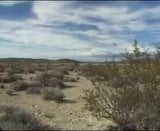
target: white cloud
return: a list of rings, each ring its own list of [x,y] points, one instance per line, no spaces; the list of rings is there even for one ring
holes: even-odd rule
[[[126,48],[129,52],[133,50],[131,40],[137,36],[130,37],[134,34],[125,33],[125,31],[131,32],[135,32],[146,31],[147,27],[157,29],[155,25],[148,25],[145,19],[149,12],[150,17],[158,17],[157,13],[160,9],[160,7],[154,8],[148,8],[136,10],[132,10],[128,7],[122,6],[118,7],[118,6],[89,6],[89,8],[84,8],[83,6],[75,7],[74,8],[72,4],[75,2],[61,1],[34,1],[32,11],[38,17],[34,18],[29,18],[25,21],[18,21],[0,20],[0,39],[4,39],[10,41],[13,45],[17,43],[27,45],[33,44],[39,46],[39,45],[62,49],[63,50],[69,50],[62,52],[43,52],[42,55],[48,57],[54,56],[58,57],[69,56],[77,56],[82,57],[96,55],[104,55],[107,53],[118,53],[123,52]],[[92,25],[97,26],[98,30],[94,29],[85,31],[79,30],[72,31],[61,28],[57,28],[57,26],[62,25],[67,22],[72,22],[76,27],[76,24],[81,24]],[[12,2],[0,3],[0,5],[9,6],[19,3],[19,1]],[[86,40],[82,38],[74,37],[79,34],[86,36],[90,40]],[[44,28],[35,25],[42,25],[41,24],[54,26],[50,28]],[[91,21],[88,17],[100,19],[100,21]],[[40,53],[35,53],[34,56],[40,56]]]
[[[17,1],[0,1],[0,6],[13,6],[13,5],[25,2],[27,1],[23,1],[19,0]]]

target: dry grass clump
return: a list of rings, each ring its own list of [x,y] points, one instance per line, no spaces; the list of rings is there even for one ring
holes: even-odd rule
[[[16,91],[23,91],[27,90],[27,89],[29,86],[29,84],[23,81],[20,81],[20,80],[12,84],[13,89]]]
[[[97,86],[95,86],[95,89],[91,91],[87,91],[85,99],[86,99],[88,103],[87,108],[95,113],[98,118],[104,117],[113,119],[117,126],[117,130],[160,130],[160,109],[160,63],[157,59],[153,60],[148,60],[146,52],[140,52],[140,51],[135,44],[134,52],[129,58],[126,62],[121,65],[115,63],[103,65],[98,67],[98,65],[87,65],[87,67],[83,69],[84,73],[89,77],[93,75],[98,78],[93,81],[98,81],[100,84]],[[105,82],[99,81],[98,77],[104,77]]]
[[[43,99],[48,100],[55,100],[57,102],[62,102],[65,96],[63,93],[64,92],[61,92],[60,88],[53,88],[47,87],[49,88],[44,88],[43,93],[42,91],[42,95]]]
[[[0,128],[3,130],[50,130],[48,129],[52,130],[50,129],[52,128],[47,125],[43,125],[40,121],[35,118],[33,114],[30,114],[16,107],[5,106],[1,106],[0,109]]]

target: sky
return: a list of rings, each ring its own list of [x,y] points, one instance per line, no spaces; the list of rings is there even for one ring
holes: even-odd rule
[[[85,61],[104,61],[108,56],[121,53],[125,51],[132,52],[133,48],[132,46],[135,38],[141,46],[147,49],[151,52],[155,51],[153,43],[160,41],[160,1],[110,1],[61,1],[18,1],[0,1],[0,58],[12,57],[25,58],[42,58],[55,59],[68,58]]]

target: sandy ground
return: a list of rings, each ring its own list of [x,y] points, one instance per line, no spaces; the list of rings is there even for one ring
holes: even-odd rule
[[[13,96],[9,96],[5,93],[7,89],[0,89],[0,105],[9,105],[18,106],[23,109],[31,113],[34,113],[38,119],[40,119],[44,124],[48,124],[53,127],[58,127],[64,129],[74,129],[72,130],[81,129],[92,129],[96,130],[101,129],[105,129],[106,125],[111,124],[112,122],[108,120],[102,120],[100,121],[95,118],[89,111],[84,108],[86,101],[82,98],[84,94],[84,90],[90,89],[94,88],[91,82],[84,77],[80,75],[80,80],[77,82],[69,82],[65,83],[72,86],[71,87],[63,90],[64,93],[66,97],[64,103],[57,103],[53,101],[46,101],[42,99],[40,95],[30,95],[25,93],[27,92],[18,92],[14,93],[17,95]],[[70,75],[72,76],[76,75],[76,73],[71,71]]]

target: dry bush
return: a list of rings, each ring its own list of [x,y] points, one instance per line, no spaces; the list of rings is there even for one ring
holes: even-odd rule
[[[21,64],[16,63],[12,63],[11,65],[10,63],[10,66],[8,70],[7,71],[8,73],[13,74],[20,74],[24,73],[24,66]]]
[[[56,68],[56,71],[60,73],[65,75],[69,74],[69,71],[68,66],[60,66]]]
[[[37,80],[39,80],[39,81],[42,85],[43,86],[48,86],[51,78],[51,75],[45,72],[42,73],[38,75],[37,76]]]
[[[47,73],[52,77],[57,78],[63,80],[64,76],[64,74],[63,73],[58,71],[59,70],[54,69],[56,70],[48,71]]]
[[[106,82],[99,81],[98,78],[94,80],[102,83],[98,86],[96,86],[94,90],[86,92],[86,96],[85,98],[88,102],[87,108],[95,113],[98,118],[105,117],[110,118],[116,122],[118,130],[125,130],[129,129],[138,130],[160,130],[160,122],[159,124],[160,118],[160,88],[160,62],[158,61],[150,60],[146,59],[146,53],[140,52],[135,44],[134,52],[126,62],[120,65],[115,63],[111,64],[102,65],[98,67],[98,65],[87,65],[87,67],[83,69],[83,73],[85,73],[89,77],[93,75],[99,77],[103,76]]]
[[[65,82],[77,82],[78,78],[76,77],[71,76],[73,77],[70,76],[65,76],[64,79]]]
[[[27,87],[26,93],[29,94],[41,94],[41,88],[35,87],[29,87],[28,89]]]
[[[65,88],[66,87],[62,80],[57,78],[51,78],[49,84],[47,85],[53,87],[56,88],[54,87]]]
[[[9,83],[14,82],[18,80],[21,80],[22,78],[22,77],[12,74],[8,74],[6,75],[0,76],[0,82],[3,83]]]
[[[24,66],[24,72],[27,73],[35,73],[36,71],[36,65],[34,64],[28,64]]]
[[[28,82],[29,86],[30,87],[42,87],[41,83],[38,81],[30,81]]]
[[[87,108],[95,113],[98,118],[102,117],[109,118],[115,121],[118,126],[119,130],[130,129],[149,129],[151,130],[160,129],[159,121],[160,111],[159,109],[160,105],[160,89],[150,85],[146,85],[143,87],[139,84],[134,87],[128,87],[114,88],[105,83],[103,83],[97,87],[92,91],[90,91],[86,92],[86,96],[85,99],[86,99],[88,103]]]
[[[43,86],[49,86],[56,87],[57,86],[61,88],[64,88],[65,86],[62,80],[62,79],[61,75],[62,77],[61,73],[59,76],[59,73],[55,74],[57,73],[51,74],[54,72],[49,73],[45,72],[46,73],[39,74],[37,77],[37,78],[40,82],[42,85]]]
[[[52,128],[47,125],[43,125],[40,121],[35,118],[33,114],[30,114],[16,107],[5,106],[1,106],[3,107],[0,107],[0,114],[3,114],[1,115],[0,116],[0,128],[3,130],[47,130],[51,129],[53,130]]]
[[[44,88],[43,93],[42,91],[42,95],[43,99],[48,100],[55,100],[57,102],[62,102],[65,96],[64,96],[63,92],[60,92],[62,91],[58,88],[53,88],[47,87],[49,88]]]
[[[6,66],[5,64],[0,64],[0,72],[5,72],[7,67]]]
[[[7,90],[6,93],[7,94],[11,96],[13,96],[14,95],[14,91],[12,90]]]
[[[1,84],[0,87],[0,89],[4,89],[5,87],[5,85]]]
[[[12,84],[13,89],[16,91],[22,91],[27,90],[27,89],[29,86],[29,84],[23,81],[20,81],[20,80]]]

